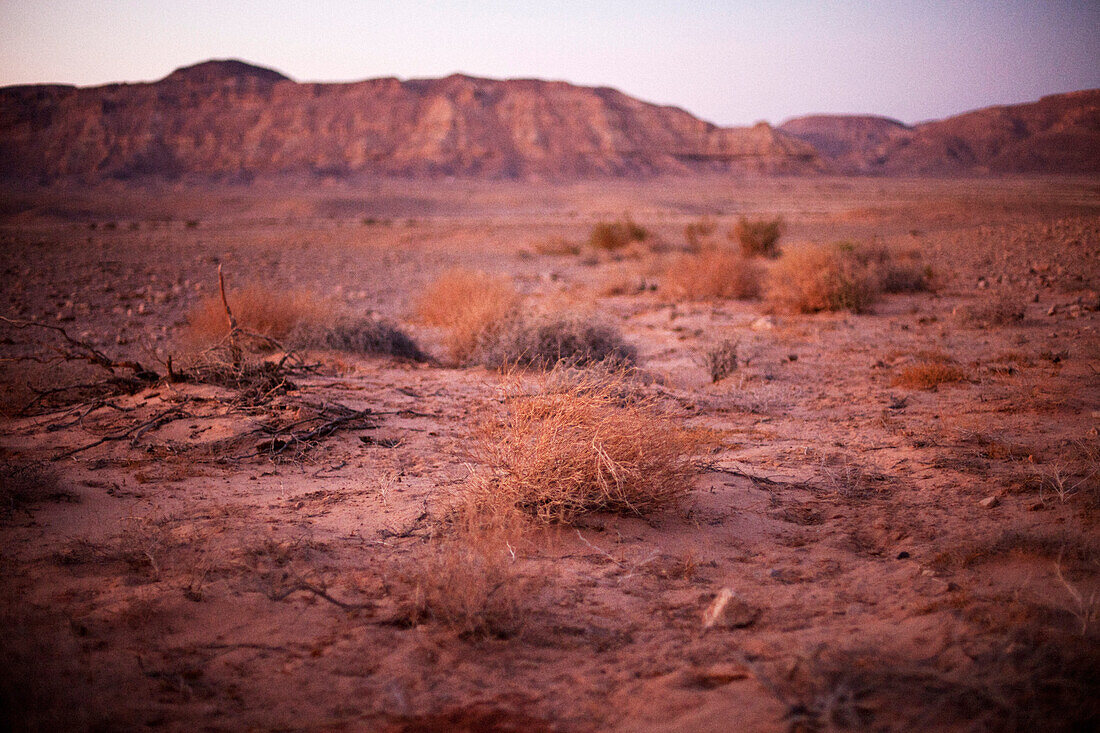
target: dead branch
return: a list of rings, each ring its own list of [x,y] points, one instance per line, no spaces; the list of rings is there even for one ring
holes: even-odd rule
[[[50,324],[45,324],[32,321],[15,320],[0,315],[0,320],[18,329],[37,328],[52,331],[61,335],[68,345],[77,350],[76,352],[61,352],[62,359],[71,360],[81,360],[101,367],[113,373],[117,369],[126,369],[131,371],[136,379],[146,382],[156,381],[160,377],[157,373],[147,369],[137,362],[114,360],[87,342],[73,337],[62,327]]]
[[[173,407],[158,413],[152,417],[123,431],[105,436],[89,444],[63,452],[55,456],[52,460],[60,460],[109,442],[130,439],[132,446],[144,434],[150,430],[156,429],[172,421],[194,416],[179,407]]]
[[[241,360],[241,351],[240,346],[237,340],[238,328],[237,322],[230,308],[227,298],[221,263],[218,268],[218,277],[219,289],[222,302],[227,318],[229,326],[229,347],[234,367],[239,367]]]
[[[320,588],[301,580],[277,593],[268,594],[268,598],[273,601],[282,601],[294,593],[300,591],[308,592],[345,610],[357,610],[374,609],[374,602],[358,603],[349,603],[339,600],[328,594],[324,588]]]

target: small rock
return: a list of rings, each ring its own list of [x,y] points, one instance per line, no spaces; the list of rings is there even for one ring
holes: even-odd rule
[[[988,281],[983,277],[977,281],[977,289],[988,289],[989,285]]]
[[[701,687],[707,689],[712,689],[723,686],[732,682],[750,678],[750,671],[746,666],[734,663],[716,663],[704,668],[695,670],[687,673],[687,685],[694,687]]]
[[[996,506],[1000,503],[998,496],[989,496],[979,501],[979,505],[984,508],[992,508]]]
[[[773,330],[776,325],[775,319],[770,316],[763,316],[753,321],[749,328],[755,331],[760,331]]]
[[[1047,312],[1047,316],[1052,316],[1056,315],[1058,311],[1058,307],[1056,303],[1050,307]]]
[[[744,628],[753,624],[762,613],[761,609],[753,605],[729,588],[722,588],[703,614],[703,626],[704,630],[715,628],[731,629]]]

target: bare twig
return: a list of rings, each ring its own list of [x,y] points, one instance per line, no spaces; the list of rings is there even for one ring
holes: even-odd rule
[[[150,430],[155,429],[175,420],[194,416],[179,407],[173,407],[158,413],[149,419],[120,432],[105,436],[89,444],[65,451],[55,456],[53,460],[60,460],[109,442],[130,439],[133,444],[142,435]]]

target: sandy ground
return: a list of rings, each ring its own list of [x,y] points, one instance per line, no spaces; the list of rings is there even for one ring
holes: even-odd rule
[[[14,359],[49,354],[57,335],[34,329],[0,328],[4,403],[0,442],[8,486],[0,516],[3,706],[16,729],[630,731],[821,730],[1085,730],[1097,725],[1100,658],[1100,337],[1100,185],[1094,180],[778,180],[549,185],[384,183],[373,189],[82,190],[2,194],[3,316],[60,326],[111,355],[157,364],[177,351],[188,311],[216,290],[219,264],[233,281],[313,292],[352,312],[375,312],[401,323],[438,354],[436,334],[411,320],[414,298],[437,273],[455,264],[510,274],[532,303],[600,313],[636,344],[649,389],[672,419],[718,436],[683,507],[648,517],[593,516],[574,527],[535,528],[515,547],[506,569],[520,593],[518,620],[502,633],[466,634],[444,622],[401,616],[411,577],[431,566],[451,496],[475,469],[469,448],[479,422],[502,411],[502,390],[538,377],[329,353],[310,355],[321,367],[267,407],[244,406],[224,387],[161,383],[107,400],[21,410],[37,390],[91,378],[92,369]],[[684,225],[705,215],[727,228],[739,214],[783,214],[788,224],[783,243],[870,239],[917,250],[934,271],[934,291],[884,297],[869,314],[765,315],[759,302],[672,303],[659,289],[663,254],[643,247],[621,257],[538,254],[552,236],[583,242],[592,223],[628,212],[657,235],[660,249],[682,245]],[[333,401],[372,414],[303,449],[257,456],[253,429],[280,410],[292,417]],[[896,386],[897,372],[931,354],[950,357],[966,376],[929,391]],[[713,385],[698,357],[722,338],[738,339],[743,365]],[[995,325],[964,314],[1000,301],[1024,309],[1024,319]],[[706,630],[702,616],[722,588],[735,592],[735,614]],[[174,409],[187,415],[71,454]],[[657,286],[626,295],[603,295],[617,281]]]

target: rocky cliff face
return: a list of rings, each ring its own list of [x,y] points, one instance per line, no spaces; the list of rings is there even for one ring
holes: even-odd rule
[[[1044,97],[1035,103],[987,108],[909,127],[887,118],[855,116],[818,116],[798,118],[784,123],[778,129],[813,145],[830,168],[843,172],[897,174],[1008,173],[1100,173],[1100,89]]]
[[[807,172],[819,168],[813,146],[763,124],[750,128],[718,128],[676,108],[647,104],[609,88],[585,88],[559,82],[481,79],[458,75],[441,79],[404,81],[388,78],[341,84],[298,84],[276,72],[233,61],[216,61],[178,70],[158,82],[97,87],[29,86],[0,89],[0,177],[28,181],[124,179],[149,176],[217,179],[306,174],[329,176],[373,175],[544,178],[639,175],[709,171]]]
[[[158,82],[82,88],[54,84],[0,88],[0,179],[24,183],[152,178],[226,180],[287,176],[379,176],[555,179],[709,172],[938,174],[1004,172],[1100,173],[1100,89],[1047,97],[1033,104],[990,108],[911,127],[887,118],[864,116],[817,116],[794,119],[779,127],[720,128],[677,108],[648,104],[614,90],[535,80],[491,80],[463,76],[409,81],[387,78],[340,84],[297,83],[279,73],[237,61],[212,61],[177,70]]]

